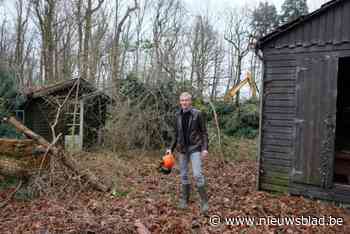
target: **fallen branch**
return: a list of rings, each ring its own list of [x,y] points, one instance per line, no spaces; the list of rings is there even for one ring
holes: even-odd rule
[[[40,171],[42,167],[44,162],[52,147],[52,146],[56,146],[55,145],[59,139],[62,134],[61,132],[53,141],[49,146],[50,147],[47,147],[44,155],[40,165]]]
[[[35,141],[39,144],[45,147],[45,148],[49,148],[50,144],[49,142],[39,135],[35,133],[18,121],[13,117],[5,117],[4,116],[3,121],[8,123],[14,126],[18,131],[22,133],[27,137],[34,140]],[[58,150],[56,147],[52,147],[50,151],[54,154],[58,154]]]
[[[209,103],[213,111],[214,118],[216,127],[217,128],[218,140],[219,147],[221,155],[223,155],[223,153],[221,141],[221,132],[219,124],[217,115],[215,107],[213,103],[209,100]]]
[[[100,191],[106,192],[110,189],[100,182],[96,176],[87,169],[81,167],[72,157],[67,154],[64,154],[62,150],[55,146],[51,144],[42,137],[31,130],[18,121],[13,117],[3,118],[3,120],[12,125],[20,132],[27,136],[28,138],[32,139],[41,145],[50,150],[51,153],[57,157],[62,160],[63,164],[75,172],[79,174],[90,183],[92,187]]]

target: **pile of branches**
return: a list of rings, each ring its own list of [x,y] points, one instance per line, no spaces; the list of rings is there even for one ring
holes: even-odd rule
[[[132,149],[158,149],[165,146],[171,141],[174,127],[174,116],[176,110],[179,91],[176,88],[176,84],[171,82],[164,82],[159,84],[155,87],[150,86],[141,82],[137,78],[128,76],[128,79],[122,81],[119,97],[112,109],[106,125],[106,137],[105,142],[107,147],[114,151],[122,151]]]
[[[22,124],[13,117],[4,117],[3,121],[15,127],[17,131],[23,134],[28,138],[33,140],[37,144],[41,146],[45,157],[49,158],[49,167],[45,170],[37,170],[37,172],[30,175],[18,175],[21,179],[16,189],[16,190],[20,189],[23,180],[25,182],[27,189],[30,189],[29,193],[40,195],[47,195],[51,196],[53,195],[57,197],[68,192],[75,192],[78,190],[82,190],[88,186],[96,190],[104,192],[109,191],[110,186],[103,183],[100,179],[87,169],[82,167],[70,154],[64,152],[60,147],[56,147],[54,142],[50,144],[45,139]],[[4,206],[6,204],[1,204],[0,206]],[[74,190],[76,191],[67,191],[69,190]],[[11,196],[15,194],[15,191]]]

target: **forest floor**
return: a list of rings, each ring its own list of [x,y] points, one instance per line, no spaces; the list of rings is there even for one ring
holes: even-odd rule
[[[58,194],[51,194],[30,199],[13,198],[0,212],[0,233],[138,233],[134,222],[141,223],[152,233],[349,233],[350,227],[350,213],[348,209],[338,207],[331,203],[323,202],[285,194],[273,194],[256,190],[256,177],[257,167],[256,162],[250,151],[251,141],[244,141],[238,149],[239,157],[234,159],[226,158],[216,155],[209,155],[203,166],[208,183],[209,205],[209,217],[217,215],[222,218],[245,217],[267,218],[290,217],[329,217],[342,218],[345,224],[324,226],[318,225],[221,225],[214,226],[210,224],[210,218],[200,216],[197,191],[193,190],[188,210],[178,210],[177,203],[180,189],[179,180],[179,171],[177,166],[170,175],[161,175],[156,169],[160,157],[159,152],[149,152],[142,154],[136,151],[118,155],[106,152],[92,153],[82,153],[76,156],[79,161],[98,175],[113,184],[114,189],[108,193],[93,191],[88,185],[81,185],[69,192],[65,192]],[[4,198],[14,188],[0,189],[0,197]],[[60,191],[66,191],[65,187]]]

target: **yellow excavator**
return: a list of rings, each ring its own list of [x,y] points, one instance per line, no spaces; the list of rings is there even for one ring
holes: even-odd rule
[[[226,102],[229,102],[237,93],[244,85],[248,83],[250,87],[251,93],[253,98],[257,97],[257,89],[254,81],[250,72],[247,72],[246,77],[238,84],[232,87],[227,93],[224,98],[225,103]]]

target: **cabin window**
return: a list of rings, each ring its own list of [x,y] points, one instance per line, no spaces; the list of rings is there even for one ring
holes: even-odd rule
[[[16,119],[22,123],[23,125],[25,120],[24,117],[24,110],[16,110]]]
[[[334,178],[334,182],[339,183],[346,184],[350,184],[350,57],[339,58],[338,70],[337,97],[336,131],[335,144]]]

